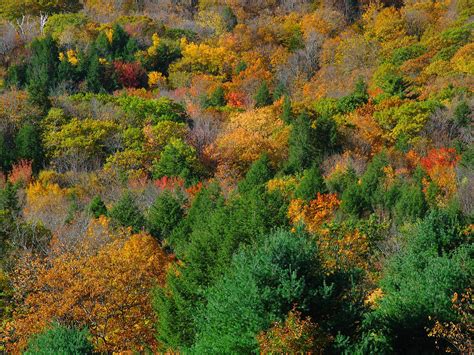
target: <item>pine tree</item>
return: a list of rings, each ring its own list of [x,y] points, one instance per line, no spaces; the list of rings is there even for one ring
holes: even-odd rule
[[[98,218],[103,215],[104,216],[108,215],[107,214],[107,209],[105,204],[100,197],[100,196],[96,195],[91,201],[88,207],[89,212],[94,218]]]
[[[36,39],[32,42],[31,47],[32,54],[31,57],[27,72],[28,83],[27,88],[29,94],[29,98],[32,103],[46,109],[50,106],[49,93],[56,83],[57,79],[57,70],[59,63],[57,46],[54,40],[49,36],[42,39]]]
[[[321,193],[325,193],[327,189],[322,175],[321,171],[317,165],[314,165],[310,168],[305,170],[301,181],[295,193],[295,197],[303,199],[308,201],[315,198],[318,192]]]
[[[101,72],[101,65],[99,61],[99,57],[94,50],[89,57],[89,66],[87,72],[86,79],[87,89],[92,92],[97,93],[103,91],[102,79]]]
[[[172,193],[168,191],[165,191],[160,194],[150,208],[147,218],[149,228],[152,235],[157,238],[164,239],[170,236],[173,230],[183,218],[184,212],[178,200],[174,197]]]
[[[287,124],[289,124],[292,122],[293,116],[291,100],[289,96],[287,95],[285,95],[282,108],[282,115],[281,117],[283,121]]]
[[[232,9],[228,6],[225,6],[222,11],[222,17],[225,24],[226,30],[229,32],[231,32],[237,24],[238,22],[237,18],[234,13]]]
[[[93,347],[88,339],[89,335],[87,329],[79,330],[74,328],[70,328],[57,324],[55,324],[51,329],[47,329],[41,333],[34,336],[29,340],[25,354],[30,355],[67,354],[93,354]]]
[[[120,225],[127,227],[131,227],[134,232],[138,232],[144,227],[145,223],[145,219],[142,213],[136,204],[134,198],[131,193],[127,190],[122,196],[118,202],[114,205],[110,211],[109,216],[116,222]]]
[[[254,162],[247,173],[245,178],[239,183],[239,192],[247,192],[255,188],[263,185],[274,176],[270,166],[270,162],[269,158],[267,154],[262,154],[258,160]]]
[[[256,94],[254,98],[255,100],[255,107],[258,108],[270,105],[273,103],[272,97],[268,87],[267,83],[264,81],[260,86],[258,89]]]
[[[16,153],[18,159],[24,159],[33,161],[33,171],[38,172],[42,165],[43,161],[43,153],[41,137],[38,129],[34,125],[30,124],[25,124],[19,131],[15,139]]]
[[[306,168],[310,167],[318,153],[315,140],[316,140],[315,130],[311,126],[311,120],[307,114],[304,113],[299,115],[292,125],[293,127],[289,139],[289,153],[287,169],[291,172],[296,172],[304,170]]]

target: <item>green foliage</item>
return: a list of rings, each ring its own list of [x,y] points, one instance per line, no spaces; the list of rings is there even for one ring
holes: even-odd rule
[[[37,16],[43,13],[47,13],[72,12],[79,11],[82,7],[81,1],[77,0],[55,0],[51,1],[33,0],[0,0],[0,16],[11,20],[19,18],[25,15],[32,15]]]
[[[234,71],[235,69],[235,74],[237,75],[241,72],[247,69],[247,63],[243,62],[245,61],[241,61],[237,63],[237,66],[236,64]]]
[[[206,291],[206,303],[197,316],[198,331],[193,351],[200,353],[223,352],[249,353],[257,350],[256,334],[272,325],[273,321],[282,320],[296,302],[302,310],[315,301],[316,288],[322,281],[320,265],[316,258],[316,246],[302,236],[295,236],[288,232],[279,231],[267,237],[254,249],[244,249],[233,258],[232,266],[222,279]]]
[[[295,192],[295,197],[308,201],[315,198],[318,192],[321,193],[325,193],[327,189],[326,188],[325,182],[323,177],[321,171],[317,165],[313,165],[311,168],[307,169],[303,172],[303,177],[300,183]]]
[[[423,54],[427,51],[426,47],[420,44],[412,44],[414,45],[399,48],[395,49],[390,60],[391,63],[398,66],[402,64],[408,60],[416,58]]]
[[[49,99],[49,95],[50,91],[54,86],[57,80],[57,68],[59,64],[57,45],[50,35],[46,37],[34,40],[30,45],[32,54],[30,60],[27,70],[27,81],[28,79],[27,89],[29,94],[29,98],[32,103],[47,109],[50,104]]]
[[[424,101],[410,101],[398,107],[392,107],[379,111],[375,112],[374,117],[381,127],[390,132],[390,136],[396,141],[400,138],[411,140],[422,130],[432,113],[438,108],[442,106],[438,101],[428,100]]]
[[[384,168],[388,165],[387,157],[383,152],[373,158],[372,162],[368,166],[366,171],[361,178],[360,181],[355,181],[345,189],[342,195],[342,199],[341,208],[346,212],[354,214],[359,214],[367,210],[372,210],[381,205],[384,205],[386,193],[383,182],[385,178]]]
[[[16,153],[17,159],[22,159],[31,160],[33,163],[33,168],[35,172],[38,172],[42,166],[43,160],[43,152],[41,138],[39,130],[33,125],[27,123],[20,129],[15,139]]]
[[[269,90],[267,83],[264,81],[259,87],[256,93],[254,98],[255,100],[255,107],[258,108],[270,105],[274,102],[273,101],[272,96]]]
[[[18,88],[22,88],[26,85],[27,79],[27,64],[25,63],[20,63],[22,64],[13,65],[8,68],[7,73],[5,80],[5,86],[9,88],[12,87]]]
[[[290,97],[287,95],[285,95],[284,98],[282,109],[282,114],[281,118],[286,124],[290,124],[293,118],[292,106]]]
[[[465,100],[462,100],[456,107],[454,113],[454,123],[462,127],[464,127],[468,125],[471,121],[471,109]]]
[[[158,196],[148,212],[147,220],[149,229],[152,235],[160,239],[165,239],[169,237],[174,229],[184,217],[184,212],[180,202],[170,191],[166,190]]]
[[[407,244],[402,252],[394,255],[386,269],[381,284],[384,295],[380,301],[378,307],[369,318],[369,324],[381,324],[387,327],[387,333],[391,338],[394,349],[406,352],[435,351],[434,340],[427,337],[426,330],[432,328],[434,318],[442,322],[456,320],[452,308],[451,298],[455,292],[461,292],[470,285],[473,275],[472,246],[465,244],[466,238],[462,232],[463,224],[456,212],[450,211],[433,211],[407,235]]]
[[[405,184],[403,184],[398,192],[399,196],[397,201],[394,207],[394,212],[397,219],[399,223],[416,220],[418,218],[422,218],[427,210],[427,205],[424,196],[423,192],[420,186]]]
[[[353,111],[360,106],[368,102],[369,96],[367,92],[367,86],[361,77],[356,83],[355,87],[354,92],[349,95],[343,97],[338,101],[337,106],[338,112],[345,113]]]
[[[84,29],[88,22],[88,18],[85,14],[81,13],[58,13],[50,16],[44,28],[44,33],[51,36],[54,40],[58,41],[63,33],[64,33],[68,30],[76,29],[80,30]]]
[[[203,172],[203,168],[197,158],[195,149],[180,139],[172,138],[160,154],[160,159],[153,165],[153,174],[154,178],[160,178],[165,176],[172,177],[180,177],[184,179],[189,186],[196,182]]]
[[[63,159],[74,155],[77,158],[82,157],[86,159],[94,158],[103,159],[107,156],[111,147],[107,144],[112,137],[117,133],[118,126],[114,123],[109,121],[102,121],[90,119],[79,120],[74,118],[71,121],[61,126],[60,129],[48,131],[44,137],[44,145],[51,157],[55,159]]]
[[[39,334],[33,336],[28,343],[27,349],[24,353],[30,355],[37,354],[41,355],[54,354],[62,354],[66,355],[81,354],[93,354],[93,347],[90,341],[88,340],[89,334],[87,329],[80,330],[75,328],[71,328],[57,324],[56,324],[51,328],[46,330]]]
[[[102,83],[102,77],[101,73],[103,69],[99,61],[99,57],[97,53],[93,52],[89,57],[89,64],[86,76],[86,83],[88,91],[90,91],[94,93],[98,93],[104,90]]]
[[[187,114],[183,105],[165,97],[161,97],[158,99],[145,99],[140,97],[123,95],[117,98],[115,102],[122,108],[124,112],[132,116],[136,116],[138,120],[142,122],[149,119],[155,124],[161,121],[171,121],[183,123],[187,122]]]
[[[103,215],[103,216],[107,216],[107,209],[105,203],[104,203],[99,195],[96,195],[91,201],[87,208],[89,213],[95,218],[98,218]]]
[[[251,190],[263,185],[272,178],[273,174],[272,170],[270,166],[270,161],[268,155],[262,154],[258,160],[254,162],[247,173],[245,177],[239,184],[239,191],[243,193],[252,191]]]
[[[145,66],[151,70],[154,70],[160,72],[164,75],[169,75],[169,67],[172,63],[176,61],[182,57],[181,53],[181,49],[177,41],[164,38],[165,39],[160,39],[155,55],[147,57],[144,61]]]
[[[299,115],[292,125],[292,130],[289,139],[289,155],[287,165],[287,169],[291,172],[299,172],[310,167],[315,163],[320,163],[325,153],[333,151],[337,143],[337,129],[335,121],[331,118],[326,116],[317,117],[313,123],[308,114],[303,113]]]
[[[204,108],[217,107],[222,107],[226,105],[225,93],[223,88],[224,87],[220,86],[213,91],[209,97],[205,97],[202,103],[202,107]]]
[[[14,154],[12,153],[14,152],[13,143],[9,138],[11,138],[6,134],[0,131],[0,167],[3,171],[7,171],[11,168],[11,164],[15,158]]]
[[[17,193],[18,189],[18,186],[15,186],[9,182],[7,182],[4,188],[0,190],[0,209],[8,212],[12,214],[20,212],[20,206],[18,197]]]
[[[222,18],[224,22],[226,29],[228,32],[232,31],[237,24],[238,22],[237,18],[234,13],[232,9],[228,6],[225,6],[222,11]]]
[[[133,195],[128,191],[126,191],[117,202],[109,211],[109,216],[117,223],[122,226],[131,227],[134,232],[139,232],[145,225],[145,219],[142,213],[136,203]]]
[[[401,98],[407,97],[410,89],[410,83],[401,75],[399,70],[395,66],[388,64],[384,64],[379,67],[374,75],[374,81],[378,87],[384,91],[388,95],[393,96],[397,96]]]

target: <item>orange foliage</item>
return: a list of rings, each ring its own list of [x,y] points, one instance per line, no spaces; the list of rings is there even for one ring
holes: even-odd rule
[[[14,164],[10,173],[8,176],[8,180],[12,183],[14,184],[20,182],[25,185],[29,184],[32,178],[32,162],[27,160],[20,160],[18,163]]]
[[[452,307],[458,316],[458,323],[450,322],[441,323],[437,321],[432,329],[428,331],[428,336],[438,339],[435,343],[438,343],[438,340],[442,339],[448,342],[450,346],[447,350],[448,353],[456,353],[467,354],[471,352],[472,348],[474,329],[473,325],[474,317],[472,312],[474,303],[474,296],[471,288],[467,288],[460,296],[456,292],[452,299]]]
[[[295,199],[290,202],[288,212],[288,216],[293,225],[296,225],[303,222],[307,230],[312,233],[319,233],[323,224],[329,222],[332,217],[339,206],[340,202],[335,194],[322,194],[318,193],[315,200],[311,200],[307,205],[302,199]]]
[[[271,161],[276,164],[284,160],[287,154],[287,145],[289,130],[279,118],[273,107],[265,107],[260,109],[247,111],[242,113],[238,113],[231,116],[230,120],[224,130],[218,137],[214,145],[208,148],[211,157],[219,163],[218,174],[221,178],[230,173],[238,176],[243,174],[254,161],[258,159],[261,154],[265,152],[269,155]]]
[[[373,115],[375,111],[375,107],[370,103],[368,103],[348,115],[348,121],[354,125],[357,129],[363,141],[369,143],[371,149],[371,153],[374,154],[378,153],[383,147],[384,140],[383,137],[384,133],[377,122],[374,120]]]
[[[358,230],[350,231],[338,231],[337,229],[330,231],[323,231],[318,241],[318,245],[324,266],[331,272],[338,270],[356,268],[367,270],[369,263],[369,245],[367,237],[365,234],[361,234]]]
[[[316,199],[310,201],[307,205],[302,199],[291,200],[288,211],[288,216],[293,226],[303,222],[308,232],[317,234],[317,242],[324,266],[331,272],[340,269],[357,267],[367,270],[368,264],[369,246],[367,236],[361,233],[357,230],[347,230],[331,223],[330,223],[340,203],[335,194],[322,194],[318,193]]]
[[[455,166],[459,159],[459,157],[456,153],[455,149],[451,148],[442,148],[438,149],[433,149],[428,152],[428,155],[419,161],[428,174],[430,179],[440,190],[436,197],[436,203],[441,206],[445,205],[455,194],[457,191]],[[423,178],[424,192],[427,193],[431,182]]]
[[[322,353],[328,342],[329,338],[321,333],[317,324],[314,324],[309,317],[303,319],[301,313],[294,308],[288,315],[284,322],[275,322],[270,329],[264,332],[260,333],[257,337],[261,354],[280,353],[305,353],[309,354],[314,353]]]
[[[10,351],[18,351],[24,347],[28,338],[33,334],[39,332],[53,320],[66,324],[73,324],[80,327],[87,326],[90,330],[96,351],[105,352],[112,352],[132,350],[141,352],[147,347],[155,348],[157,344],[154,335],[154,321],[149,296],[150,289],[156,284],[163,283],[169,259],[161,249],[155,239],[146,234],[132,235],[127,231],[111,234],[106,232],[96,236],[93,229],[89,229],[85,237],[80,251],[52,255],[43,260],[30,255],[22,259],[16,271],[12,276],[17,296],[22,306],[15,312],[14,319],[8,327],[11,333]],[[108,224],[104,219],[100,223]],[[102,240],[98,245],[98,238]]]

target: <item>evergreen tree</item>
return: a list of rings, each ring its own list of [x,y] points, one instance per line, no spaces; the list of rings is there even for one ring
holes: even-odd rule
[[[259,351],[256,336],[259,332],[268,328],[274,321],[282,320],[295,303],[303,307],[317,304],[317,291],[322,285],[323,275],[314,244],[303,236],[297,237],[288,232],[280,231],[265,238],[254,248],[243,249],[233,258],[231,267],[226,274],[205,292],[206,302],[198,314],[197,324],[198,330],[195,344],[192,350],[197,353],[251,353]]]
[[[290,97],[287,95],[285,95],[282,108],[282,114],[281,118],[286,124],[290,124],[292,122],[293,118],[292,106]]]
[[[267,106],[272,104],[273,102],[271,94],[268,87],[267,83],[264,80],[260,86],[257,91],[254,98],[255,100],[255,107],[258,108]]]
[[[279,82],[275,89],[273,93],[273,100],[276,101],[280,99],[280,98],[284,96],[286,97],[288,93],[286,88],[284,84],[281,82]]]
[[[88,339],[89,335],[87,329],[79,330],[74,328],[70,328],[57,324],[50,329],[48,329],[39,334],[35,335],[29,340],[25,354],[30,355],[68,354],[93,354],[93,347]]]
[[[113,59],[125,59],[129,53],[127,53],[127,47],[130,37],[119,24],[114,25],[112,30],[113,32],[111,46],[111,50],[113,54]]]
[[[33,171],[38,172],[42,166],[43,160],[43,154],[42,143],[40,133],[38,129],[34,125],[27,123],[20,129],[15,139],[16,153],[18,159],[25,159],[33,161]]]
[[[31,51],[32,53],[29,65],[27,71],[28,84],[27,87],[30,101],[35,104],[46,109],[50,106],[49,97],[50,90],[53,88],[57,81],[57,70],[59,63],[57,46],[54,40],[49,36],[34,40],[31,44]]]
[[[232,9],[228,6],[225,6],[222,11],[222,16],[227,32],[231,32],[237,24],[238,22],[237,18],[234,13]]]
[[[315,198],[318,192],[320,193],[324,193],[327,191],[325,183],[321,171],[317,165],[313,165],[311,168],[304,170],[303,177],[295,193],[295,197],[303,199],[307,201]]]
[[[139,46],[137,40],[131,37],[128,40],[124,50],[124,59],[131,62],[135,60],[135,53],[139,50]]]
[[[273,177],[273,173],[270,166],[270,162],[269,158],[267,154],[262,154],[258,160],[254,162],[247,173],[245,177],[239,184],[239,191],[243,193],[248,192],[257,187],[261,187],[269,180]]]
[[[200,164],[197,158],[195,149],[180,139],[175,139],[173,137],[161,152],[159,161],[154,164],[153,171],[153,176],[156,178],[160,178],[164,176],[173,177],[181,177],[186,181],[187,185],[191,185],[196,182],[201,173],[202,169]]]
[[[136,204],[133,195],[127,190],[122,196],[118,202],[113,206],[108,215],[116,222],[120,225],[127,227],[131,227],[133,231],[137,233],[144,227],[145,223],[145,219],[142,213]]]
[[[311,166],[318,153],[315,140],[316,140],[314,129],[311,126],[311,121],[308,115],[303,113],[297,117],[292,126],[293,127],[289,138],[289,145],[288,170],[294,172],[301,171]]]
[[[462,127],[466,126],[467,124],[471,122],[471,110],[469,106],[465,100],[462,100],[456,107],[454,113],[454,122],[458,125]]]
[[[393,348],[404,353],[437,353],[435,339],[428,337],[426,329],[432,329],[435,319],[444,322],[454,321],[456,317],[453,311],[451,299],[455,293],[461,293],[472,284],[474,266],[472,256],[472,245],[467,244],[463,235],[464,222],[457,211],[443,210],[433,210],[425,219],[407,232],[406,243],[401,252],[394,254],[387,264],[380,285],[384,295],[380,300],[376,309],[368,316],[364,325],[368,331],[372,329],[381,330],[389,337]]]
[[[17,192],[18,188],[8,181],[7,182],[4,188],[0,190],[0,210],[4,210],[11,214],[19,213],[20,209],[19,202]]]
[[[97,53],[94,50],[89,57],[89,66],[87,72],[86,79],[87,89],[92,92],[97,93],[102,91],[103,89],[101,71],[102,70]]]
[[[104,32],[100,32],[96,39],[94,43],[93,50],[99,59],[99,57],[105,58],[109,60],[113,60],[112,55],[112,49],[111,44],[108,39],[105,33]]]
[[[13,154],[14,150],[11,143],[9,141],[8,136],[4,133],[0,131],[0,169],[4,171],[8,171],[10,169],[12,161],[16,158]]]
[[[210,97],[206,98],[203,103],[203,108],[216,107],[222,107],[226,105],[225,93],[223,87],[219,86],[211,93]]]
[[[158,238],[163,239],[168,238],[171,234],[174,228],[177,226],[184,216],[184,212],[179,201],[177,199],[171,192],[166,190],[159,195],[149,210],[147,218],[149,229],[152,235]]]
[[[103,215],[103,216],[107,216],[107,209],[105,204],[102,200],[101,197],[97,195],[91,201],[87,208],[89,212],[94,218],[98,218]]]

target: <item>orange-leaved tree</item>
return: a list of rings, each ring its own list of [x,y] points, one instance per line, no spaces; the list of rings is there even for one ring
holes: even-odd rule
[[[10,350],[16,352],[24,348],[30,336],[41,331],[53,322],[80,327],[88,327],[96,350],[101,352],[142,351],[146,348],[153,348],[157,346],[154,335],[154,319],[149,297],[149,293],[152,287],[163,283],[166,270],[170,260],[163,251],[155,239],[145,234],[132,234],[128,229],[112,230],[106,218],[102,217],[91,223],[79,250],[68,252],[55,252],[63,249],[53,245],[51,255],[43,259],[30,255],[23,256],[12,276],[17,304],[21,305],[15,312],[13,320],[7,327],[10,333]]]

